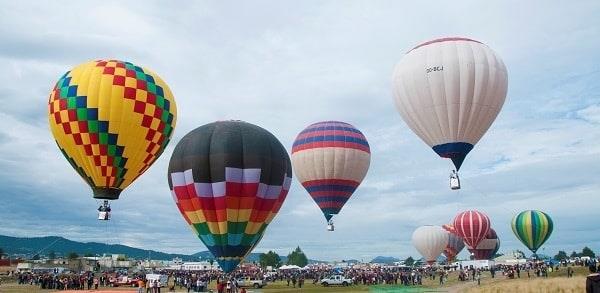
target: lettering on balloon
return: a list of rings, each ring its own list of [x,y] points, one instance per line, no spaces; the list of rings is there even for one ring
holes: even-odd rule
[[[443,66],[433,66],[435,67],[426,68],[426,73],[430,73],[436,71],[443,71]]]

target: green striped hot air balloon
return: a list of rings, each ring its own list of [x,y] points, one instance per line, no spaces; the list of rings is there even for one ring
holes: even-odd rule
[[[535,254],[536,252],[551,235],[553,228],[553,222],[549,215],[543,212],[534,210],[528,210],[520,213],[513,218],[512,223],[512,229],[517,238]]]

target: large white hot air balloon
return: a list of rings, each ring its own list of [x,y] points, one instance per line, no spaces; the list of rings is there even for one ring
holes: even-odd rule
[[[455,37],[432,40],[417,46],[408,52],[395,67],[393,78],[393,88],[396,106],[402,118],[413,131],[441,157],[450,158],[458,172],[466,156],[489,128],[503,106],[506,96],[508,83],[507,70],[500,57],[487,46],[476,40]],[[458,179],[452,189],[460,188]]]
[[[412,237],[412,242],[414,246],[425,259],[430,265],[435,262],[437,258],[443,252],[447,245],[449,240],[449,233],[440,226],[426,225],[418,228],[413,232]]]

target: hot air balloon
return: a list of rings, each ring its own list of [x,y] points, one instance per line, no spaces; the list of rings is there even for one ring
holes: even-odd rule
[[[347,123],[335,121],[326,121],[313,124],[304,129],[297,137],[293,144],[292,155],[293,168],[298,179],[322,211],[328,223],[328,230],[333,231],[332,217],[340,212],[342,208],[367,174],[370,162],[370,148],[365,136],[353,126]]]
[[[259,243],[265,230],[283,204],[291,184],[292,169],[289,157],[285,149],[276,137],[266,130],[255,125],[240,121],[222,121],[212,123],[199,127],[185,135],[175,148],[170,161],[168,171],[168,182],[174,200],[182,216],[216,259],[223,271],[228,273],[234,270],[240,262]]]
[[[441,227],[449,233],[449,240],[447,245],[443,252],[447,259],[449,263],[454,261],[457,255],[461,252],[465,245],[462,238],[457,234],[453,225],[446,224]]]
[[[465,158],[489,128],[502,108],[506,97],[508,80],[506,67],[500,58],[487,46],[478,41],[466,38],[455,37],[437,39],[420,44],[409,51],[396,66],[393,75],[393,88],[396,106],[402,118],[415,133],[441,157],[451,159],[458,172]],[[458,176],[454,170],[450,181],[452,189],[460,189]]]
[[[535,210],[528,210],[520,213],[513,218],[512,223],[512,229],[517,238],[535,254],[539,248],[543,245],[550,236],[553,230],[553,222],[549,215],[543,212]]]
[[[487,260],[492,259],[495,254],[499,249],[500,245],[500,241],[494,229],[490,228],[484,239],[480,241],[476,248],[470,248],[468,249],[472,254],[475,259],[480,260]]]
[[[107,220],[110,207],[107,200],[117,200],[121,192],[149,168],[161,154],[171,138],[176,121],[176,106],[174,98],[168,86],[159,76],[149,70],[128,62],[113,60],[97,60],[81,64],[64,74],[58,81],[50,94],[48,106],[49,111],[48,119],[51,131],[61,152],[77,172],[92,189],[94,198],[106,200],[100,209]]]
[[[456,231],[456,234],[460,236],[463,240],[467,248],[475,248],[485,237],[489,231],[490,227],[490,221],[488,216],[478,211],[470,210],[459,213],[454,220],[454,227]]]
[[[413,232],[412,237],[412,241],[413,245],[419,252],[424,258],[429,265],[435,262],[437,258],[444,250],[448,244],[449,234],[448,232],[439,226],[426,225],[418,228]]]

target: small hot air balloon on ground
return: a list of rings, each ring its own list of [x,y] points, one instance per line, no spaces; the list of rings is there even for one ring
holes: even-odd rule
[[[397,109],[403,119],[412,130],[441,157],[450,158],[456,169],[451,176],[451,189],[459,189],[460,185],[457,173],[465,158],[489,128],[502,108],[506,97],[508,81],[506,68],[500,57],[487,46],[478,41],[466,38],[455,37],[437,39],[420,44],[408,52],[395,67],[393,78],[393,90]]]
[[[259,242],[268,225],[278,212],[286,197],[291,183],[292,169],[289,157],[285,149],[278,139],[266,130],[255,125],[239,121],[223,121],[208,124],[200,127],[185,135],[177,145],[170,160],[168,172],[168,183],[177,206],[185,220],[214,256],[225,273],[230,273]]]
[[[413,245],[419,252],[424,258],[428,264],[433,264],[447,246],[449,233],[442,228],[438,226],[429,225],[425,225],[418,228],[413,232],[412,237],[412,241]]]
[[[108,220],[110,208],[108,200],[117,200],[121,192],[149,168],[164,150],[172,135],[176,120],[176,104],[170,89],[160,77],[151,71],[128,62],[113,60],[98,60],[81,64],[64,74],[58,81],[50,94],[48,107],[49,111],[48,119],[51,131],[61,152],[77,172],[92,189],[94,198],[106,200],[100,208],[101,214],[100,219]]]
[[[326,121],[310,125],[298,135],[293,145],[292,154],[293,167],[298,179],[322,211],[328,223],[328,230],[333,231],[332,217],[340,212],[342,208],[367,174],[370,162],[370,148],[365,136],[357,129],[348,123],[333,121]]]
[[[472,210],[468,210],[460,213],[455,217],[453,225],[457,235],[459,235],[463,240],[467,248],[475,248],[485,237],[489,231],[490,227],[490,221],[487,215],[478,211]]]
[[[535,254],[540,247],[545,243],[550,236],[553,230],[553,222],[549,215],[543,212],[535,210],[528,210],[520,213],[514,217],[511,224],[513,232],[520,241],[530,250]]]
[[[499,249],[500,245],[500,241],[494,229],[490,228],[484,239],[480,241],[476,248],[468,248],[469,251],[476,260],[487,260],[492,259],[495,254]]]
[[[457,234],[455,230],[453,225],[448,225],[448,224],[441,227],[449,233],[449,240],[447,245],[443,252],[447,259],[448,263],[453,262],[458,254],[461,252],[465,245],[462,238]]]

